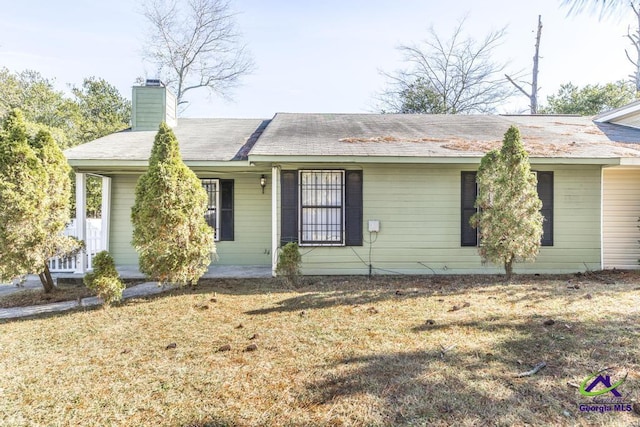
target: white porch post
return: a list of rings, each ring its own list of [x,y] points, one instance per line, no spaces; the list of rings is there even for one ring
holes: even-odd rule
[[[272,191],[272,201],[271,199],[272,209],[272,276],[276,277],[276,268],[278,260],[279,235],[278,228],[278,190],[280,182],[279,170],[280,170],[278,166],[273,166],[272,169],[271,185]]]
[[[101,250],[109,251],[109,236],[111,201],[111,178],[109,177],[102,176],[102,191],[101,214]]]
[[[86,236],[86,173],[76,173],[76,238],[85,242]],[[86,271],[86,250],[81,250],[78,256],[75,273],[84,274]]]

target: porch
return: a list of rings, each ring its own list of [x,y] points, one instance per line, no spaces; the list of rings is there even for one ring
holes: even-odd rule
[[[111,194],[111,178],[101,175],[82,173],[76,173],[76,207],[75,216],[67,226],[64,232],[65,236],[72,236],[84,242],[84,247],[76,256],[56,257],[49,259],[49,268],[52,273],[73,274],[84,275],[87,270],[92,270],[94,257],[98,252],[109,249],[110,204]],[[87,218],[87,179],[88,175],[101,179],[101,218]]]
[[[103,250],[109,250],[109,230],[111,218],[111,178],[94,174],[76,173],[76,218],[72,220],[65,230],[65,235],[73,236],[85,242],[83,250],[75,256],[52,258],[49,262],[49,267],[55,278],[60,281],[77,281],[82,279],[87,271],[93,269],[93,259],[97,253]],[[263,278],[272,277],[272,267],[268,265],[220,265],[213,262],[202,278],[208,279],[221,278]],[[87,218],[86,185],[88,175],[99,177],[102,183],[102,195],[101,218]],[[136,268],[131,266],[125,267],[116,267],[122,279],[145,280],[145,275]],[[39,285],[39,280],[35,277],[36,281]]]
[[[101,250],[109,250],[122,274],[126,276],[143,277],[137,270],[138,256],[131,244],[133,229],[130,218],[131,208],[134,202],[135,186],[140,176],[139,172],[117,173],[105,177],[101,171],[90,172],[76,171],[76,220],[67,229],[66,233],[84,241],[86,246],[81,253],[71,259],[56,259],[51,262],[51,271],[59,274],[80,276],[92,269],[94,256]],[[216,244],[218,260],[212,264],[211,277],[263,277],[263,271],[272,270],[274,263],[272,247],[271,213],[273,209],[271,202],[272,190],[263,194],[262,185],[272,181],[264,169],[250,170],[199,171],[199,176],[204,179],[218,179],[231,184],[225,203],[231,203],[226,210],[223,205],[220,210],[222,216],[217,219],[221,227],[225,228]],[[93,197],[94,203],[87,203],[87,182],[90,177],[97,180],[102,189],[101,197]],[[87,209],[87,205],[101,207],[97,215],[91,215],[90,210],[98,211],[95,207]],[[215,204],[222,203],[223,195],[219,194]],[[89,216],[101,216],[95,220]]]

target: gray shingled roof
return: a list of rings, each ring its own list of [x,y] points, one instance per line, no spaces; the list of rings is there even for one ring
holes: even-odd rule
[[[192,119],[186,118],[179,120],[179,124],[173,130],[179,142],[182,156],[185,161],[217,161],[246,160],[246,154],[250,144],[255,143],[255,139],[251,138],[254,133],[264,122],[260,119]],[[148,160],[151,150],[156,131],[138,131],[124,130],[69,149],[65,151],[65,156],[70,160]]]
[[[470,157],[480,156],[491,148],[499,147],[506,131],[512,124],[519,128],[526,147],[531,157],[601,158],[640,157],[640,130],[606,123],[593,123],[590,117],[527,115],[508,116],[486,115],[409,115],[387,114],[305,114],[277,113],[249,154],[259,156],[401,156],[424,157]]]
[[[597,158],[640,157],[640,130],[610,123],[594,123],[589,117],[567,116],[524,115],[512,116],[482,115],[412,115],[390,114],[313,114],[279,113],[272,120],[250,119],[181,119],[174,131],[180,143],[181,153],[185,161],[221,161],[244,160],[251,156],[366,156],[393,157],[480,157],[490,149],[499,147],[507,129],[513,124],[519,128],[526,147],[531,157]],[[125,130],[67,150],[65,154],[69,160],[103,160],[144,161],[148,160],[156,131],[135,131]]]

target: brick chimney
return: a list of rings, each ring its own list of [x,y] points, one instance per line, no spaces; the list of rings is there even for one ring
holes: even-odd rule
[[[143,86],[134,86],[132,90],[132,131],[140,131],[157,130],[160,123],[164,121],[171,127],[177,126],[177,101],[175,96],[160,80],[154,79],[147,79]]]

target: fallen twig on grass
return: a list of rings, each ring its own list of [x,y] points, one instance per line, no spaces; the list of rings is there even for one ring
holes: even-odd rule
[[[516,378],[526,377],[534,375],[542,369],[547,366],[545,362],[541,362],[534,366],[532,370],[520,373],[515,376]]]
[[[588,277],[594,278],[602,283],[610,285],[615,284],[615,281],[612,280],[607,277],[602,276],[597,273],[589,268],[586,263],[582,263],[586,266],[586,270],[584,274]]]
[[[444,358],[445,354],[453,349],[458,345],[456,344],[446,347],[440,345],[441,349],[441,353],[440,354],[441,358]]]

